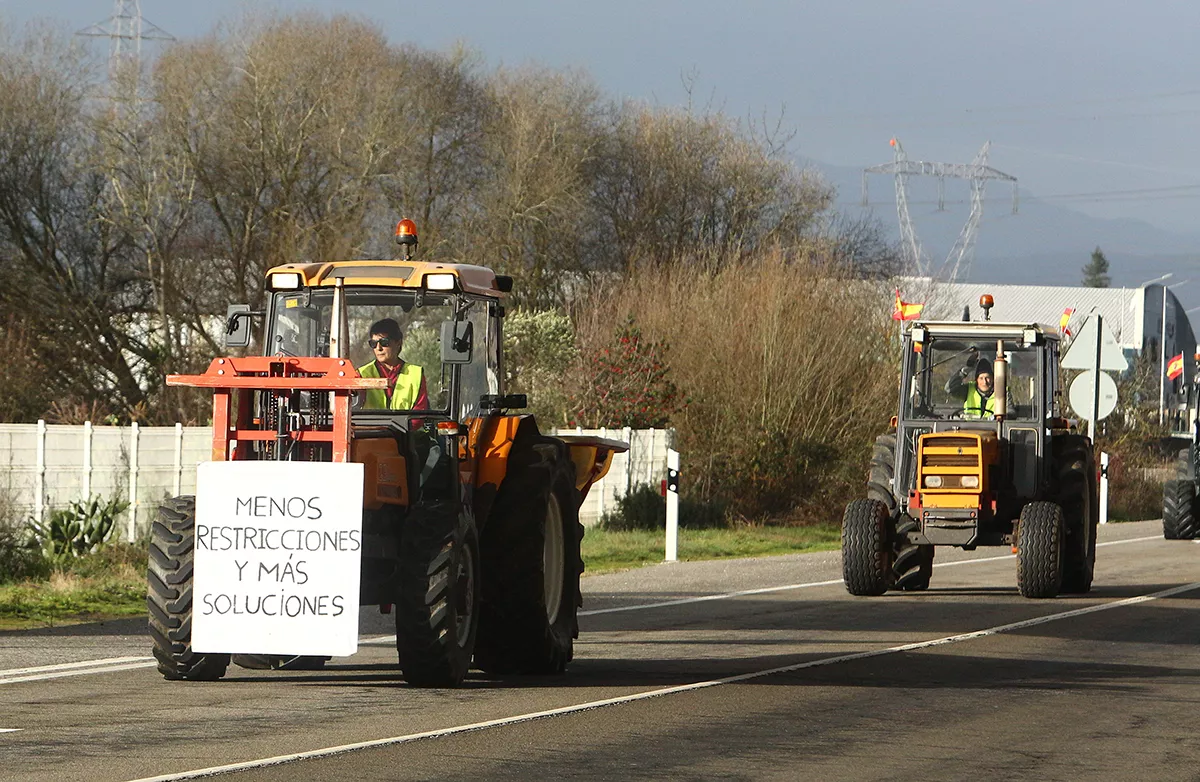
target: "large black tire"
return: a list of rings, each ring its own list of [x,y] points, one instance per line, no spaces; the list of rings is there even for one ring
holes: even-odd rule
[[[1064,520],[1062,508],[1056,503],[1044,501],[1036,501],[1026,504],[1021,512],[1018,524],[1017,580],[1020,594],[1028,598],[1051,598],[1057,596],[1063,586]]]
[[[1057,484],[1057,503],[1062,508],[1064,523],[1062,593],[1088,593],[1093,582],[1098,526],[1098,495],[1097,478],[1092,447],[1087,438],[1077,435],[1065,435],[1055,439],[1054,446],[1055,472]]]
[[[892,555],[892,519],[884,503],[873,499],[858,499],[848,504],[843,517],[842,538],[842,559],[844,584],[849,594],[863,596],[875,596],[884,594],[893,584]]]
[[[149,550],[148,589],[149,628],[158,669],[167,680],[211,681],[220,679],[226,672],[230,659],[229,654],[198,654],[191,649],[191,630],[193,606],[193,571],[195,528],[195,499],[192,495],[169,499],[161,505],[152,526]]]
[[[909,517],[900,515],[894,487],[896,439],[894,433],[877,436],[873,449],[868,477],[867,498],[883,502],[896,527],[893,556],[893,588],[909,591],[927,590],[931,577],[934,552],[932,545],[920,545],[909,542],[906,536],[908,532],[918,529],[917,523]]]
[[[469,668],[474,649],[479,614],[480,560],[477,533],[469,511],[450,501],[436,501],[416,505],[405,520],[400,539],[400,571],[395,613],[399,662],[403,676],[410,684],[423,687],[453,687],[461,684]]]
[[[910,517],[904,514],[897,523],[895,533],[893,573],[895,588],[906,591],[921,591],[927,589],[931,581],[934,557],[934,546],[912,544],[907,539],[907,533],[917,530],[920,526]]]
[[[1163,530],[1164,538],[1170,540],[1191,540],[1200,536],[1200,516],[1197,512],[1197,501],[1189,448],[1181,450],[1176,465],[1175,479],[1164,483],[1163,520]]]
[[[580,495],[575,487],[575,465],[562,441],[533,435],[513,445],[508,470],[484,530],[484,592],[479,621],[479,642],[475,646],[475,664],[492,674],[526,673],[543,674],[561,673],[572,658],[578,633],[578,610],[583,602],[579,584],[584,562],[579,551],[584,529],[578,518]]]
[[[868,477],[867,498],[883,502],[890,516],[895,516],[898,506],[894,493],[894,485],[896,438],[894,434],[884,434],[877,437],[873,448]]]
[[[580,577],[583,567],[580,549],[583,526],[578,522],[579,493],[575,486],[576,470],[563,442],[541,437],[514,446],[505,478],[483,533],[483,598],[475,660],[480,669],[493,674],[550,674],[562,672],[573,657],[573,639],[578,636],[577,610],[581,604]]]

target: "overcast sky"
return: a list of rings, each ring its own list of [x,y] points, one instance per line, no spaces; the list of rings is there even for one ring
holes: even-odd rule
[[[684,101],[682,74],[696,73],[700,93],[738,115],[779,114],[795,132],[794,153],[827,163],[855,168],[890,160],[889,137],[898,135],[912,159],[968,163],[985,139],[993,142],[990,164],[1019,178],[1023,189],[1039,196],[1071,196],[1057,201],[1096,216],[1132,216],[1175,230],[1197,230],[1192,214],[1200,205],[1200,3],[1153,0],[1011,0],[987,4],[965,0],[739,0],[591,0],[439,0],[420,4],[390,0],[279,1],[269,5],[283,11],[304,8],[348,12],[376,20],[391,38],[441,50],[460,40],[481,53],[489,64],[534,62],[586,70],[610,93],[669,105]],[[190,3],[141,0],[143,16],[181,39],[200,35],[254,2],[215,0]],[[0,16],[18,24],[39,15],[60,20],[72,30],[105,20],[113,13],[113,0],[0,0]],[[1008,192],[997,186],[990,194],[1000,202]],[[856,192],[842,194],[842,201],[857,201]]]

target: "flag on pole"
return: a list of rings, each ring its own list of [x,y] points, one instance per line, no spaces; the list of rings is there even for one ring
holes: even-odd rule
[[[1064,310],[1060,320],[1059,329],[1060,333],[1065,334],[1068,336],[1072,336],[1070,331],[1068,325],[1075,310],[1069,307]]]
[[[895,308],[892,314],[892,319],[900,321],[914,320],[919,317],[924,307],[924,303],[907,303],[902,300],[898,289],[895,290]]]
[[[1173,380],[1182,375],[1184,370],[1184,357],[1182,352],[1170,359],[1167,365],[1167,377]]]

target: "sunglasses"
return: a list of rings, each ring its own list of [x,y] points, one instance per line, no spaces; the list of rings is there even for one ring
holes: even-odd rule
[[[390,347],[391,341],[389,338],[383,338],[379,339],[368,339],[368,345],[371,349],[375,349],[377,346],[386,347]]]

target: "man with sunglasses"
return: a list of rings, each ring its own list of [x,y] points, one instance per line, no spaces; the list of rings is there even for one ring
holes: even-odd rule
[[[371,389],[367,391],[363,407],[368,410],[377,409],[400,410],[416,409],[425,410],[430,408],[425,380],[420,366],[404,362],[399,357],[403,341],[400,325],[393,319],[387,318],[373,324],[369,331],[368,345],[373,352],[374,360],[358,368],[359,375],[366,378],[388,378],[387,389]]]

